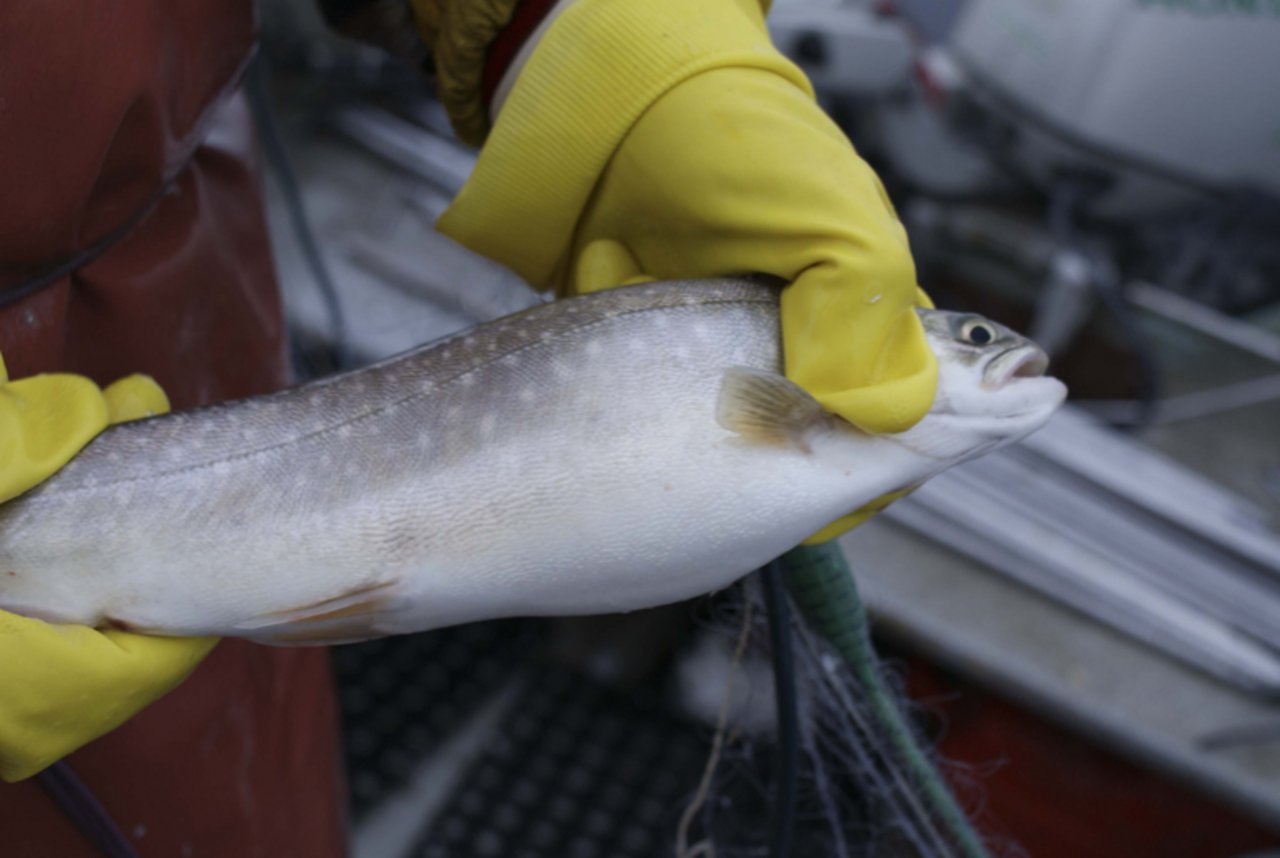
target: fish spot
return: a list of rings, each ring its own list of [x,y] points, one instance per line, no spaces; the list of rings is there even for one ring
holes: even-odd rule
[[[446,411],[446,418],[452,420],[457,419],[462,414],[462,407],[455,405],[449,407]]]
[[[497,423],[496,415],[490,413],[483,416],[480,422],[480,430],[483,435],[487,437],[492,435],[496,429]]]
[[[592,339],[586,344],[585,351],[587,355],[592,357],[601,355],[603,352],[603,346],[599,340]]]
[[[339,427],[337,434],[339,438],[346,439],[351,437],[354,431],[352,427],[348,424],[345,424]]]
[[[469,373],[459,378],[459,384],[464,387],[469,388],[474,387],[478,382],[478,380],[475,373]]]
[[[501,359],[501,364],[506,367],[516,367],[522,362],[517,354],[509,354]]]
[[[536,393],[532,388],[527,387],[520,390],[518,396],[519,400],[524,403],[532,403],[537,398]]]
[[[106,458],[108,462],[113,463],[118,463],[122,461],[122,455],[117,451],[112,451],[107,454]]]

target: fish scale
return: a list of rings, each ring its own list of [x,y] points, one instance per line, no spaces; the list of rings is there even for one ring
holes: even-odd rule
[[[105,431],[57,476],[0,508],[0,607],[50,620],[122,627],[159,634],[236,635],[271,643],[308,644],[367,638],[501,616],[594,613],[650,607],[721,588],[839,517],[886,493],[918,482],[977,450],[1010,440],[1042,424],[1062,396],[1052,379],[1026,379],[984,395],[978,374],[1010,350],[1035,348],[1010,331],[995,348],[958,347],[954,314],[919,311],[940,359],[940,410],[900,436],[871,436],[824,412],[815,400],[779,375],[778,290],[761,282],[726,280],[640,285],[531,309],[366,368],[275,394],[117,426]],[[986,428],[969,440],[956,402],[969,403]],[[1001,411],[1025,407],[1029,391],[1044,415],[1005,419]]]

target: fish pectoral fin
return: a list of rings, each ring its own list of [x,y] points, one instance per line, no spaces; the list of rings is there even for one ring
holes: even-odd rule
[[[751,441],[794,446],[808,452],[806,437],[810,431],[825,424],[831,417],[814,397],[792,382],[777,373],[745,367],[731,367],[724,372],[717,407],[716,420],[722,427]]]
[[[268,613],[238,625],[235,630],[253,640],[265,643],[287,645],[325,645],[358,641],[380,636],[376,621],[394,604],[396,579],[353,587],[333,597]]]

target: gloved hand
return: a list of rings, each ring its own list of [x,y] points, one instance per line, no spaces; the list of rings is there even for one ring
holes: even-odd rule
[[[499,114],[471,180],[439,224],[441,231],[511,267],[536,286],[576,294],[649,278],[670,279],[764,272],[789,280],[780,304],[786,373],[830,410],[869,432],[897,432],[910,427],[929,410],[936,388],[936,362],[912,305],[929,301],[918,288],[905,234],[877,178],[819,106],[803,73],[772,49],[758,6],[748,0],[579,0],[560,15],[535,49]],[[825,528],[814,540],[827,539],[868,517],[888,499]]]
[[[26,778],[119,725],[181,682],[216,643],[216,639],[155,638],[114,631],[100,632],[84,626],[56,625],[0,611],[0,777],[9,782]],[[11,382],[0,359],[0,502],[13,498],[52,475],[107,425],[168,411],[167,397],[155,382],[144,376],[130,376],[102,390],[86,378],[63,374],[42,375]]]

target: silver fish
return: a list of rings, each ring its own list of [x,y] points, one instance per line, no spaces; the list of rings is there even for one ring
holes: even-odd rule
[[[1038,347],[1007,329],[976,316],[919,310],[940,367],[937,398],[927,418],[903,434],[871,435],[824,411],[813,398],[779,374],[778,292],[747,280],[644,284],[538,307],[363,369],[272,395],[122,425],[105,431],[54,478],[0,508],[0,607],[39,618],[171,635],[215,634],[288,645],[347,641],[512,615],[561,615],[624,611],[677,601],[722,588],[837,519],[888,492],[915,485],[947,467],[1022,437],[1043,424],[1065,396]]]

